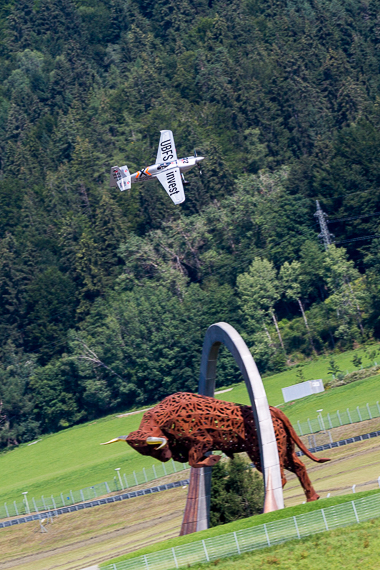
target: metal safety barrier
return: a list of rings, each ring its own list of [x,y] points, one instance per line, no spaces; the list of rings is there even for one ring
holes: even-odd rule
[[[188,479],[183,480],[152,487],[118,495],[73,505],[35,514],[32,514],[22,517],[11,519],[0,523],[0,528],[4,528],[29,522],[31,521],[54,517],[64,514],[98,506],[131,499],[142,496],[160,492],[179,487],[188,486],[191,481]]]
[[[134,471],[128,475],[120,473],[111,480],[75,491],[63,492],[58,495],[42,496],[36,500],[34,497],[26,496],[20,501],[14,501],[11,503],[3,503],[0,507],[0,519],[49,511],[96,499],[108,494],[119,491],[124,491],[139,485],[188,469],[188,464],[183,464],[172,460],[166,463],[158,463],[149,468],[145,468],[140,472]]]
[[[225,534],[215,537],[208,538],[119,562],[101,566],[101,570],[169,570],[195,564],[211,562],[218,559],[234,556],[259,549],[276,545],[290,540],[299,539],[318,533],[328,531],[380,517],[380,492],[360,499],[280,520]]]
[[[312,453],[314,453],[343,446],[360,441],[364,441],[373,438],[380,437],[380,430],[372,432],[366,434],[360,435],[345,439],[334,442],[333,441],[329,443],[313,447],[309,447],[308,450]],[[299,457],[304,455],[303,451],[297,451],[296,454]]]

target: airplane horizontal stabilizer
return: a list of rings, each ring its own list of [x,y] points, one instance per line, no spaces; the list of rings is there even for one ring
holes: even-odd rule
[[[110,187],[118,187],[122,191],[126,190],[130,190],[131,186],[131,177],[127,165],[121,167],[115,166],[111,168],[110,181]]]

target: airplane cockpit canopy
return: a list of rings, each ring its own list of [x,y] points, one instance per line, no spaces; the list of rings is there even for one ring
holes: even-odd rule
[[[170,162],[166,162],[164,163],[160,163],[157,169],[158,170],[160,170],[167,167],[171,164]]]

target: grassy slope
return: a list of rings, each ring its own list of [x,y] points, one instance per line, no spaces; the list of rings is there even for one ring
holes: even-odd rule
[[[323,393],[307,397],[280,407],[286,413],[292,422],[301,421],[306,421],[308,417],[313,418],[317,417],[317,409],[323,408],[323,415],[334,412],[338,409],[343,411],[348,407],[352,409],[366,404],[367,402],[371,404],[380,399],[380,376],[356,382],[342,387],[330,389]],[[273,405],[278,405],[283,403],[281,388],[297,383],[296,370],[291,370],[263,379],[269,403]],[[321,378],[325,380],[332,378],[327,371],[329,367],[329,357],[322,357],[303,366],[305,380],[317,379]],[[249,404],[249,399],[244,383],[240,383],[231,391],[216,397],[229,401]],[[351,372],[356,369],[351,362],[354,352],[361,357],[365,352],[361,350],[345,352],[334,358],[343,371]],[[364,357],[363,361],[365,365],[370,363]]]
[[[121,467],[121,473],[141,470],[145,466],[150,466],[156,461],[151,458],[147,458],[134,452],[130,447],[122,442],[107,446],[101,446],[100,443],[137,429],[143,414],[138,414],[129,417],[121,418],[110,416],[99,421],[77,426],[50,436],[44,436],[41,442],[31,446],[24,445],[19,448],[0,456],[0,502],[5,501],[9,498],[21,497],[21,491],[29,490],[29,496],[49,495],[72,489],[78,489],[100,482],[113,479],[116,467]]]
[[[316,410],[323,409],[323,415],[336,412],[336,410],[344,411],[347,408],[354,409],[358,406],[365,406],[366,403],[373,404],[380,400],[380,375],[374,377],[359,381],[337,388],[332,388],[323,393],[310,396],[282,405],[281,408],[292,422],[301,421],[305,421],[309,418],[316,418],[318,414]],[[234,401],[249,404],[249,398],[244,385],[238,384],[232,391],[216,397],[230,401]],[[268,397],[270,405],[273,402]]]
[[[30,447],[24,445],[17,449],[0,455],[0,502],[21,498],[21,491],[29,490],[29,497],[54,494],[84,487],[113,478],[115,467],[120,467],[122,472],[130,473],[152,465],[155,460],[138,455],[128,446],[122,443],[102,447],[99,443],[136,429],[141,421],[141,414],[123,418],[112,416],[94,422],[71,428],[50,436],[43,436],[42,441]],[[322,394],[303,399],[292,405],[283,408],[292,421],[301,420],[316,416],[315,410],[321,407],[327,412],[372,402],[380,399],[380,381],[377,377],[343,387],[332,389]],[[282,402],[281,388],[296,382],[295,371],[291,370],[263,379],[270,404],[275,405]],[[327,378],[328,359],[323,357],[304,366],[305,379]],[[231,391],[220,395],[219,398],[242,403],[248,403],[248,396],[244,384],[239,384]],[[336,361],[343,370],[353,370],[352,360],[353,352],[348,352],[336,356]],[[355,352],[360,355],[363,351],[359,350]]]
[[[315,535],[299,541],[290,541],[284,544],[274,547],[256,551],[240,556],[213,562],[209,564],[191,566],[193,570],[205,570],[217,567],[221,570],[230,570],[234,568],[241,570],[267,570],[275,568],[280,568],[284,570],[319,570],[325,568],[329,570],[358,570],[379,570],[380,548],[379,534],[380,528],[380,519],[353,526]]]
[[[359,406],[365,406],[366,403],[373,404],[380,400],[380,375],[337,388],[330,389],[324,393],[311,396],[307,398],[296,401],[293,404],[289,402],[281,408],[292,421],[305,421],[309,418],[317,418],[317,410],[322,408],[324,417],[328,413],[332,413],[338,410],[342,411],[349,407],[352,410]]]
[[[255,516],[240,520],[193,534],[181,537],[174,538],[164,542],[154,544],[150,546],[111,560],[103,565],[109,564],[150,553],[185,544],[200,540],[214,536],[219,536],[223,534],[275,521],[285,519],[300,514],[305,513],[343,503],[352,500],[352,495],[341,495],[343,496],[334,497],[283,509],[278,511]],[[369,491],[355,494],[355,499],[370,495],[374,493],[380,493],[380,491]]]

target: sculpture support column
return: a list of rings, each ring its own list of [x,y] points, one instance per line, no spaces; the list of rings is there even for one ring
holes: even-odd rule
[[[203,468],[191,468],[190,475],[190,481],[187,499],[180,535],[190,534],[199,530],[206,530],[209,526],[209,516],[211,489],[211,467]]]
[[[244,379],[250,399],[258,434],[258,440],[266,494],[268,490],[268,481],[270,472],[271,488],[278,509],[284,507],[280,467],[277,445],[268,403],[262,380],[253,358],[246,344],[238,332],[230,324],[221,322],[211,325],[206,333],[203,347],[200,371],[199,394],[214,397],[217,360],[220,345],[224,344],[230,351],[239,367]],[[211,488],[211,468],[202,468],[198,469],[191,469],[191,479],[188,498],[181,530],[181,535],[196,531],[207,529],[209,525],[209,515]],[[195,474],[196,470],[203,473]]]

